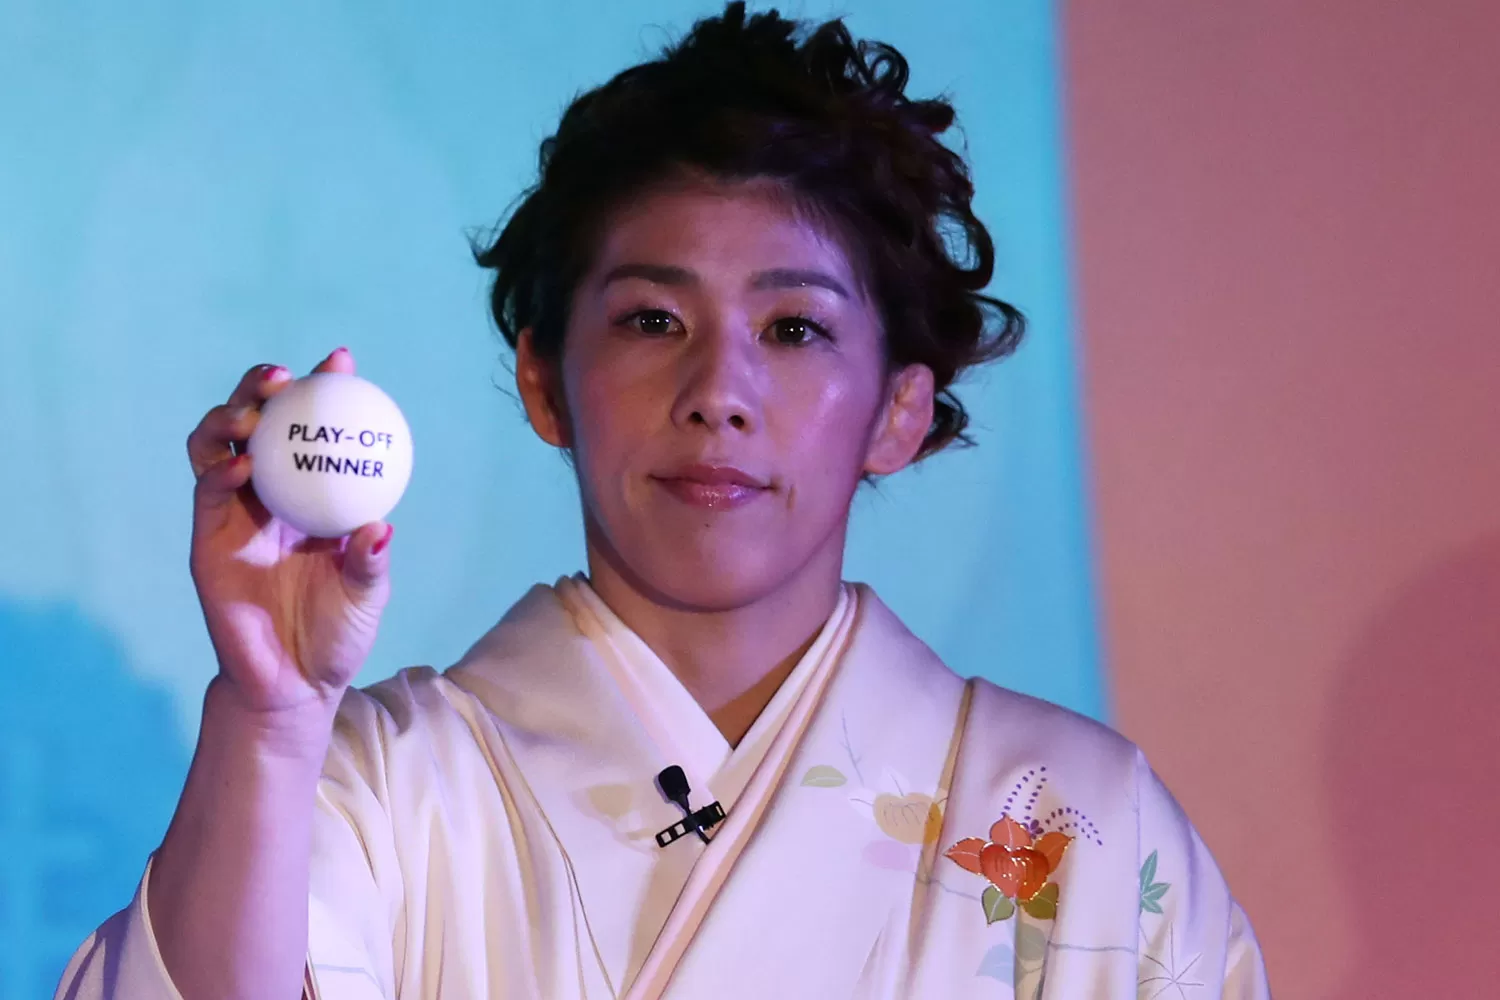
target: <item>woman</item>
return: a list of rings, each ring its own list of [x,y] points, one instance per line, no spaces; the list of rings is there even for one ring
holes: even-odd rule
[[[983,294],[994,258],[962,160],[937,141],[954,117],[948,103],[907,99],[905,61],[890,47],[855,43],[837,21],[797,41],[793,23],[734,4],[662,55],[576,100],[542,150],[539,181],[479,260],[494,271],[493,316],[516,353],[517,386],[534,430],[574,462],[584,514],[589,573],[533,589],[451,670],[412,669],[365,690],[352,690],[387,599],[390,525],[370,524],[339,543],[310,542],[270,518],[248,491],[249,458],[234,451],[289,373],[257,367],[188,440],[197,483],[192,568],[221,669],[207,691],[199,745],[175,818],[132,903],[84,943],[66,972],[60,996],[148,998],[323,997],[992,996],[997,978],[1025,997],[1132,997],[1173,985],[1236,998],[1267,995],[1255,939],[1206,850],[1133,745],[1057,707],[955,676],[865,588],[840,582],[850,502],[863,479],[891,474],[963,437],[965,412],[948,388],[965,367],[1009,353],[1023,329],[1016,310]],[[353,371],[353,358],[338,350],[319,369]]]

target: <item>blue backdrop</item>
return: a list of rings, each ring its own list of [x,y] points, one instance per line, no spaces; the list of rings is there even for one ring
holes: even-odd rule
[[[204,686],[215,668],[186,570],[191,479],[182,448],[188,430],[250,364],[274,360],[302,370],[342,342],[405,409],[417,444],[416,476],[397,513],[396,593],[364,683],[411,663],[448,664],[530,585],[581,567],[575,492],[563,461],[534,439],[503,387],[510,379],[485,313],[482,276],[467,256],[465,231],[492,223],[530,179],[537,146],[571,96],[641,57],[718,5],[704,0],[397,3],[392,0],[134,0],[0,0],[0,658],[7,694],[0,764],[0,1000],[49,995],[66,957],[96,923],[126,903],[168,820],[190,755]],[[782,5],[808,17],[847,12],[855,34],[893,41],[912,59],[914,89],[955,94],[980,189],[979,213],[997,233],[1002,273],[993,290],[1023,306],[1034,326],[1020,355],[965,386],[981,447],[945,455],[861,498],[847,575],[868,581],[952,665],[1100,716],[1104,703],[1097,659],[1071,333],[1055,17],[1050,2],[852,0]]]

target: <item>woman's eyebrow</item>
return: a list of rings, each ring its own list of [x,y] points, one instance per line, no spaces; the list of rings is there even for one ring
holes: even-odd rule
[[[846,299],[852,298],[844,285],[832,276],[817,270],[793,268],[774,268],[757,272],[752,276],[749,287],[753,290],[792,288],[811,285],[827,289]],[[636,278],[667,286],[691,286],[697,284],[698,278],[692,270],[675,266],[640,263],[624,263],[613,268],[604,276],[600,288],[606,287],[614,281]]]
[[[757,290],[774,288],[778,289],[811,285],[825,288],[846,299],[851,297],[849,293],[837,279],[823,272],[814,270],[777,268],[759,272],[754,275],[751,282],[751,288]]]

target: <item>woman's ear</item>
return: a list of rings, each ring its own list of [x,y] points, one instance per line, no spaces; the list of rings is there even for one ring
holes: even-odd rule
[[[549,445],[565,449],[571,447],[570,423],[566,409],[558,365],[539,357],[535,351],[532,328],[527,327],[519,333],[516,350],[516,384],[530,423],[540,438]]]
[[[887,398],[867,451],[864,473],[875,475],[888,475],[908,466],[916,456],[931,427],[934,409],[934,377],[930,368],[922,364],[911,364],[895,373],[888,381]]]

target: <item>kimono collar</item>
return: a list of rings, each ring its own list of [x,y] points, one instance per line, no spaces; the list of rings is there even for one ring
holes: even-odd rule
[[[622,693],[655,744],[693,773],[708,777],[714,794],[727,802],[735,800],[764,756],[810,678],[819,673],[824,660],[841,652],[832,641],[840,622],[855,614],[858,600],[854,587],[842,583],[835,608],[814,641],[738,744],[732,748],[711,718],[661,658],[609,608],[581,573],[560,579],[553,589],[581,632],[593,643]]]

